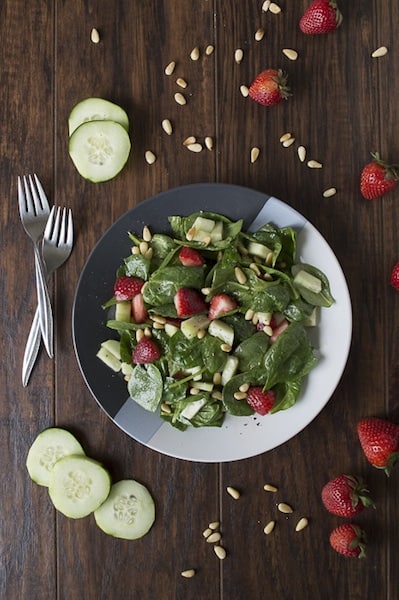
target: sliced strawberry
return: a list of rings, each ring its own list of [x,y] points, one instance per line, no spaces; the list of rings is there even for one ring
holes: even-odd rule
[[[397,290],[399,291],[399,262],[397,263],[396,263],[392,270],[391,275],[390,282],[393,287]]]
[[[117,301],[121,301],[128,300],[132,298],[141,291],[141,289],[144,283],[143,279],[136,277],[124,276],[120,276],[116,281],[114,285],[114,296]]]
[[[139,293],[133,297],[131,302],[132,310],[132,314],[134,322],[138,324],[144,323],[148,317],[148,313],[144,303],[142,294]]]
[[[192,266],[202,266],[204,263],[204,259],[200,252],[194,248],[187,246],[183,246],[179,252],[178,257],[183,266],[191,267]]]
[[[289,323],[286,319],[284,319],[273,329],[273,333],[270,339],[271,344],[272,343],[276,341],[276,340],[283,331],[288,327]]]
[[[134,364],[144,364],[148,363],[153,362],[159,358],[161,354],[159,349],[157,345],[152,338],[144,337],[137,343],[132,355],[132,360]]]
[[[261,415],[265,415],[270,412],[275,402],[275,392],[271,390],[264,391],[261,386],[252,386],[248,389],[246,401],[251,407],[256,412]]]
[[[238,305],[236,301],[229,295],[224,293],[220,293],[213,296],[210,302],[210,306],[208,315],[209,319],[213,320],[218,318],[222,315],[236,309]]]
[[[207,305],[201,293],[196,290],[189,288],[179,288],[176,293],[174,298],[174,302],[178,317],[186,317],[203,312],[207,311]]]

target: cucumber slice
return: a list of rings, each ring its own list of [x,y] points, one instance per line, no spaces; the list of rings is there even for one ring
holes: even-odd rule
[[[33,481],[39,485],[48,487],[49,483],[50,473],[55,463],[61,458],[67,455],[85,455],[83,448],[75,437],[69,432],[60,428],[48,428],[43,431],[36,437],[29,450],[26,461],[26,465],[29,475]]]
[[[142,537],[149,531],[155,520],[155,507],[153,499],[150,493],[146,487],[134,480],[122,480],[113,484],[109,495],[105,502],[94,512],[94,517],[98,527],[107,534],[117,538],[132,540]]]
[[[69,140],[69,154],[77,170],[84,178],[96,183],[110,180],[120,172],[128,160],[131,144],[129,136],[125,129],[118,123],[108,120],[101,121],[91,121],[81,124],[73,133]]]
[[[124,109],[114,103],[104,99],[96,97],[91,97],[83,100],[76,104],[69,115],[68,124],[69,136],[83,123],[90,121],[109,120],[119,123],[127,132],[129,128],[129,121],[128,116]]]
[[[70,455],[62,458],[56,462],[50,474],[49,489],[50,498],[55,508],[65,516],[76,519],[85,517],[94,511],[107,499],[111,486],[111,478],[106,469],[98,462],[88,457],[80,455]]]

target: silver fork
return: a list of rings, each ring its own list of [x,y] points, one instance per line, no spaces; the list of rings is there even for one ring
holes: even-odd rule
[[[73,229],[72,210],[57,208],[53,206],[50,213],[44,233],[42,245],[42,254],[46,270],[46,279],[48,280],[52,273],[64,263],[68,259],[73,247]],[[39,306],[35,313],[26,345],[23,362],[22,375],[22,380],[23,386],[27,386],[32,371],[39,351],[41,335],[40,323]]]
[[[43,189],[37,176],[33,176],[23,177],[23,185],[20,177],[18,177],[18,197],[20,217],[24,228],[34,245],[36,283],[40,321],[40,326],[48,356],[53,357],[53,318],[49,294],[46,281],[44,265],[40,253],[39,246],[39,242],[45,228],[50,211],[49,205]]]

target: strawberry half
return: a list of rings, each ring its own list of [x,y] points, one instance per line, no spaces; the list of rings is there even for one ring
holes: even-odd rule
[[[300,20],[299,25],[302,32],[306,34],[326,34],[336,29],[341,25],[343,18],[335,0],[314,0],[310,5]]]
[[[268,414],[274,405],[275,401],[275,392],[272,390],[263,391],[263,388],[260,386],[251,386],[248,390],[246,400],[249,405],[257,414],[264,415]]]
[[[156,343],[152,339],[147,337],[143,337],[137,344],[133,351],[132,358],[132,362],[135,364],[145,364],[153,362],[159,358],[161,354],[159,349]]]
[[[290,95],[289,89],[287,86],[287,78],[280,69],[267,69],[258,74],[249,89],[249,96],[258,103],[265,106],[271,106],[277,104]]]
[[[376,468],[383,469],[388,477],[392,469],[399,456],[399,425],[393,423],[387,420],[374,417],[369,417],[360,421],[357,425],[357,430],[361,446],[368,461]]]
[[[120,276],[116,281],[114,285],[114,296],[117,301],[123,301],[128,300],[132,298],[140,292],[142,287],[144,283],[143,279],[136,277],[124,276]]]
[[[183,246],[179,252],[178,257],[183,266],[191,267],[192,266],[202,266],[204,263],[204,259],[199,251],[194,248],[187,246]]]
[[[220,293],[213,296],[210,302],[209,312],[208,315],[209,319],[213,320],[218,318],[222,315],[236,309],[238,305],[236,301],[229,295],[224,293]]]
[[[174,302],[178,317],[186,317],[203,312],[207,311],[207,305],[201,293],[196,290],[189,288],[179,288],[174,297]]]
[[[394,288],[395,289],[399,291],[399,261],[393,268],[391,274],[390,282],[391,284]]]
[[[133,319],[135,323],[140,324],[144,323],[147,319],[148,313],[144,303],[143,297],[141,293],[134,295],[131,301],[132,313]]]
[[[381,197],[391,191],[397,184],[399,177],[399,165],[389,165],[381,159],[379,153],[376,152],[371,154],[374,159],[363,167],[360,178],[360,189],[362,196],[366,199],[373,200]]]
[[[327,510],[331,513],[341,517],[351,517],[363,511],[366,506],[374,506],[374,504],[367,494],[368,490],[362,480],[352,475],[341,475],[329,481],[323,488],[321,495],[323,504]]]
[[[350,523],[345,523],[335,528],[330,535],[330,546],[337,552],[348,557],[363,558],[366,556],[365,551],[365,533],[361,528],[354,524]]]

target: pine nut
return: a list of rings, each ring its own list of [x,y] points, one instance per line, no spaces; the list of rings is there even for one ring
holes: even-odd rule
[[[157,323],[164,324],[166,323],[166,318],[162,316],[156,315],[151,315],[151,320]]]
[[[209,523],[209,529],[214,530],[218,529],[220,526],[220,522],[218,521],[213,522]]]
[[[219,545],[215,545],[214,547],[214,551],[217,557],[221,560],[225,559],[226,557],[226,551],[223,547]]]
[[[248,383],[246,383],[242,384],[239,388],[239,391],[243,392],[247,392],[250,386]]]
[[[145,159],[147,163],[151,165],[152,164],[156,161],[156,157],[154,153],[150,150],[147,150],[145,153]]]
[[[240,498],[240,492],[236,489],[230,486],[229,485],[226,489],[230,496],[236,500]]]
[[[263,39],[265,32],[263,28],[257,28],[259,29],[255,32],[255,36],[254,37],[256,41],[261,41]]]
[[[204,237],[202,241],[203,245],[206,247],[210,244],[211,240],[211,237],[209,236],[205,237]]]
[[[282,142],[283,147],[287,148],[291,146],[295,141],[295,139],[296,138],[292,137]]]
[[[213,532],[211,528],[209,527],[205,529],[202,534],[204,538],[208,538]]]
[[[92,28],[90,37],[92,42],[97,45],[100,41],[100,36],[98,31],[96,28]]]
[[[192,152],[197,153],[201,152],[203,148],[201,144],[199,143],[195,143],[191,144],[188,144],[187,143],[186,148]]]
[[[245,85],[241,85],[240,87],[240,91],[243,97],[247,98],[249,94],[249,90],[247,86]]]
[[[245,320],[250,321],[253,319],[254,315],[254,311],[252,309],[248,309],[245,314],[244,317]]]
[[[161,406],[162,413],[163,412],[169,414],[171,414],[171,409],[170,405],[166,403],[162,403]]]
[[[190,56],[191,60],[196,61],[198,60],[200,56],[200,52],[198,47],[194,47],[190,54]]]
[[[241,63],[243,58],[243,54],[244,54],[242,49],[240,48],[239,48],[235,50],[234,58],[236,63],[239,64]]]
[[[242,400],[246,399],[247,395],[247,393],[246,392],[238,391],[239,392],[235,392],[234,395],[233,395],[236,400]]]
[[[298,147],[297,151],[299,159],[302,162],[304,162],[306,157],[306,151],[305,147],[301,145],[301,146]]]
[[[175,61],[171,61],[165,68],[164,73],[169,76],[172,75],[175,69],[176,64]]]
[[[307,166],[310,168],[322,168],[322,164],[321,163],[313,159],[308,161]]]
[[[281,11],[281,7],[275,3],[273,2],[271,2],[269,6],[269,11],[273,13],[274,14],[279,14]]]
[[[244,272],[240,267],[235,267],[234,273],[238,283],[243,284],[244,284],[247,282],[247,278]]]
[[[131,251],[133,255],[135,255],[140,254],[140,250],[139,249],[137,246],[134,246]]]
[[[271,265],[273,261],[273,253],[271,252],[269,252],[266,257],[265,262],[266,265]]]
[[[258,158],[260,153],[260,149],[257,147],[253,147],[251,150],[250,156],[250,160],[252,164],[255,163]]]
[[[221,401],[223,398],[222,393],[218,391],[214,391],[213,393],[212,391],[211,397],[216,400]]]
[[[388,50],[386,46],[381,46],[372,52],[371,57],[374,58],[378,58],[383,56],[387,54]]]
[[[271,484],[265,484],[263,488],[264,490],[269,492],[274,493],[278,491],[278,488],[275,486]]]
[[[288,59],[292,61],[296,61],[298,57],[298,54],[296,50],[287,48],[283,48],[282,52]]]
[[[165,324],[159,323],[158,322],[154,322],[153,327],[154,329],[159,330],[163,330],[165,328]]]
[[[267,523],[267,524],[264,528],[264,532],[267,536],[268,535],[274,530],[275,526],[275,522],[276,521],[272,520],[271,521]]]
[[[282,143],[292,138],[292,134],[289,132],[282,134],[279,141]]]
[[[255,263],[251,263],[249,267],[252,271],[254,271],[257,276],[259,277],[261,274],[261,272],[257,264]]]
[[[295,531],[299,532],[308,526],[308,520],[306,517],[302,517],[297,523],[295,529]]]
[[[206,540],[209,543],[213,543],[218,542],[221,540],[221,536],[220,532],[217,532],[215,531],[208,536]]]
[[[187,86],[187,82],[182,78],[180,77],[176,79],[176,84],[180,87],[184,88],[184,90]]]
[[[201,289],[201,293],[206,296],[211,292],[211,288],[207,287]]]
[[[181,572],[181,575],[186,578],[192,578],[195,574],[195,570],[193,569],[189,569]]]
[[[177,104],[181,105],[185,105],[186,103],[186,99],[182,93],[178,92],[174,94],[174,98]]]
[[[189,136],[183,141],[183,145],[187,146],[188,145],[196,143],[196,137],[194,136]]]
[[[149,327],[145,327],[144,330],[144,336],[146,337],[150,337],[148,338],[152,337],[151,329]]]
[[[162,127],[165,132],[167,135],[171,135],[173,132],[172,125],[169,119],[164,119],[162,122]]]
[[[151,247],[149,247],[147,251],[144,253],[144,257],[149,260],[151,260],[153,256],[153,248]]]
[[[143,330],[142,329],[138,329],[136,332],[136,341],[139,342],[145,335]]]
[[[145,254],[149,247],[148,244],[149,243],[145,241],[141,241],[139,245],[140,254]]]
[[[208,56],[210,56],[214,51],[214,46],[212,45],[208,45],[205,50],[205,54]]]
[[[218,373],[214,373],[213,377],[213,381],[214,385],[220,385],[222,380],[222,376],[220,372],[216,372]]]
[[[263,12],[267,12],[269,9],[271,2],[271,0],[266,0],[263,2],[262,9]]]
[[[149,242],[151,241],[152,237],[151,231],[147,225],[146,224],[143,228],[142,236],[144,241]]]
[[[223,343],[222,345],[221,343],[220,349],[224,352],[229,353],[232,349],[232,348],[229,344],[225,343]]]
[[[289,505],[286,503],[282,503],[284,502],[280,503],[279,503],[277,507],[279,511],[283,513],[288,514],[293,512],[293,508]]]
[[[211,151],[213,148],[213,138],[209,136],[206,136],[204,142],[207,149]]]
[[[327,198],[331,197],[335,195],[337,191],[335,187],[333,187],[326,189],[323,193],[323,197]]]
[[[197,333],[197,339],[202,339],[204,338],[206,334],[206,330],[204,329],[199,329]]]
[[[271,326],[269,325],[265,325],[263,328],[263,332],[270,337],[273,335],[273,330]]]

